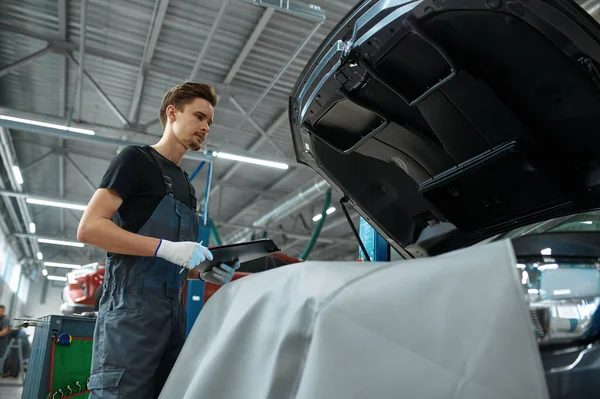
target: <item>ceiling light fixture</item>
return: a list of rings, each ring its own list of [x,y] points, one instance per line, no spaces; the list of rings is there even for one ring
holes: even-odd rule
[[[213,151],[213,156],[220,158],[242,162],[248,163],[270,167],[274,168],[283,169],[288,169],[289,167],[287,164],[276,162],[264,160],[242,156],[221,152],[217,152]]]
[[[76,204],[64,202],[52,201],[44,200],[33,198],[26,198],[26,202],[30,204],[43,205],[62,208],[84,211],[87,206],[85,205]]]
[[[30,223],[29,226],[29,230],[31,234],[34,234],[36,231],[36,227],[35,223]]]
[[[13,174],[17,183],[17,184],[22,185],[24,182],[20,169],[18,166],[12,166]]]
[[[336,208],[334,207],[330,207],[330,208],[326,210],[326,214],[328,215],[334,212],[335,212]],[[316,222],[320,220],[321,220],[322,216],[321,214],[318,214],[314,216],[312,220]]]
[[[38,243],[42,243],[56,245],[75,247],[84,247],[84,244],[80,242],[72,241],[58,240],[42,238],[38,238],[37,241]]]
[[[43,255],[42,252],[37,252],[37,258],[38,260],[42,260],[43,259]]]
[[[44,266],[52,267],[65,268],[74,269],[78,269],[82,266],[80,265],[74,264],[70,264],[55,262],[44,262]]]
[[[8,116],[6,115],[0,115],[0,120],[5,120],[20,123],[50,128],[77,133],[88,135],[95,135],[95,132],[91,130],[64,126],[55,124],[26,119]]]
[[[42,269],[42,274],[45,276],[49,275],[48,274],[48,273],[47,269],[43,268],[45,269]]]
[[[62,281],[66,282],[67,281],[67,277],[59,276],[48,275],[47,278],[49,280],[58,281]]]

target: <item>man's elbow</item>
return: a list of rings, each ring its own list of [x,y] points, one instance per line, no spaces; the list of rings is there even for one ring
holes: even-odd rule
[[[86,244],[90,244],[93,229],[90,225],[90,223],[82,220],[79,224],[78,226],[77,233],[77,240],[82,243]]]

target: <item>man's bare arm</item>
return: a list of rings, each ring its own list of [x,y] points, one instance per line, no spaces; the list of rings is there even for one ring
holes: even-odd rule
[[[159,239],[145,236],[129,232],[119,227],[112,221],[112,217],[119,208],[123,201],[116,191],[110,189],[102,188],[96,191],[92,197],[79,223],[77,234],[77,239],[81,242],[100,248],[107,251],[124,255],[141,256],[154,256],[160,241]]]
[[[5,327],[4,329],[0,330],[0,337],[3,337],[8,335],[11,331],[10,327]]]

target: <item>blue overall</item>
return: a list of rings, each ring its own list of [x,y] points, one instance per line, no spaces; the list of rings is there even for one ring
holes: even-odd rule
[[[182,289],[188,273],[180,273],[181,268],[159,257],[141,257],[112,254],[107,257],[103,297],[100,301],[98,316],[94,334],[91,375],[88,386],[91,392],[89,399],[116,399],[157,398],[180,352],[185,340],[186,315],[182,302]],[[189,186],[193,209],[173,197],[171,179],[165,174],[156,155],[150,151],[165,183],[166,194],[138,234],[173,241],[197,241],[198,227],[193,189]]]

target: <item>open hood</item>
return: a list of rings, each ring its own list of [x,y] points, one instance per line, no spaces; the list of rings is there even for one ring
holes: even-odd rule
[[[600,207],[600,27],[576,2],[560,0],[459,0],[375,1],[361,1],[331,32],[308,63],[290,97],[290,121],[297,160],[312,167],[337,190],[405,257],[433,255],[458,248],[530,223]]]

